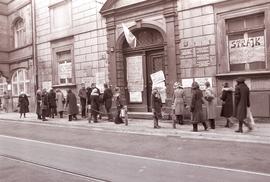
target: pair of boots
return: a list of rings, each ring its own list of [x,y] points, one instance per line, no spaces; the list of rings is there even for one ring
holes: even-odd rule
[[[175,115],[176,118],[173,120],[173,128],[176,129],[176,124],[184,125],[182,124],[184,124],[183,121],[183,116],[181,115]]]
[[[215,119],[209,119],[210,127],[211,129],[215,129]]]
[[[243,121],[239,121],[239,129],[234,132],[241,133],[243,133],[243,124],[245,124],[246,128],[247,126],[249,131],[253,130],[253,128],[251,127],[252,126],[247,123]]]
[[[232,124],[233,126],[233,123],[229,120],[231,119],[227,118],[226,120],[226,124],[225,127],[230,128]]]
[[[193,132],[197,132],[198,130],[198,124],[196,123],[197,124],[193,124]],[[204,130],[207,131],[208,130],[208,126],[207,126],[206,122],[202,122],[203,127],[204,125]]]
[[[156,117],[154,117],[154,128],[161,128],[158,124],[158,118]]]
[[[63,118],[63,111],[61,111],[59,112],[60,118]]]
[[[68,115],[69,120],[67,121],[72,121],[72,119],[77,120],[77,119],[76,115]]]

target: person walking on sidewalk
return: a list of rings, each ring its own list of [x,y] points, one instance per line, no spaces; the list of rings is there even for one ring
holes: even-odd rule
[[[59,89],[57,89],[56,92],[56,101],[57,111],[59,114],[61,119],[62,118],[63,118],[64,107],[65,103],[65,99],[63,94],[61,90]]]
[[[203,104],[203,94],[199,87],[199,84],[197,82],[193,82],[192,85],[192,96],[190,110],[192,114],[192,119],[191,123],[193,124],[193,131],[196,132],[198,131],[198,123],[202,123],[204,127],[205,130],[209,129],[207,127],[207,125],[205,121],[204,122],[202,106]]]
[[[161,110],[162,106],[162,102],[160,94],[157,88],[155,86],[152,91],[151,99],[152,105],[152,111],[154,124],[154,128],[160,128],[159,123],[158,125],[158,120],[162,117]]]
[[[211,129],[215,129],[215,125],[216,111],[216,100],[214,92],[210,85],[209,81],[205,82],[206,89],[205,91],[205,95],[204,99],[207,101],[205,101],[207,113],[207,118],[210,124]]]
[[[120,88],[118,87],[115,88],[114,101],[115,105],[117,110],[115,115],[114,122],[116,124],[120,124],[124,123],[121,117],[120,118],[121,110],[123,107],[121,96],[120,92]]]
[[[49,109],[50,117],[53,118],[54,118],[55,115],[57,115],[56,104],[56,94],[53,88],[51,88],[49,93],[48,95]]]
[[[27,95],[23,92],[21,92],[19,96],[18,105],[19,106],[20,118],[21,118],[23,114],[25,119],[26,117],[26,113],[30,112],[29,111],[29,101]]]
[[[80,99],[81,109],[81,114],[82,118],[85,118],[86,116],[86,107],[87,95],[87,91],[85,87],[85,85],[83,82],[81,85],[81,90],[80,88],[79,93],[78,95]]]
[[[46,117],[49,115],[49,105],[48,98],[48,94],[46,90],[47,89],[43,89],[42,91],[42,95],[41,100],[42,98],[41,103],[41,107],[40,105],[42,118],[43,121],[47,121]]]
[[[41,108],[42,96],[42,91],[38,89],[36,93],[36,109],[37,119],[42,119],[42,112]]]
[[[77,104],[77,100],[76,96],[72,91],[70,88],[67,92],[67,95],[66,106],[68,109],[68,121],[72,121],[73,119],[77,120],[77,116],[75,116],[79,113]]]
[[[3,110],[6,112],[8,112],[9,106],[9,101],[10,97],[8,93],[5,91],[4,90],[3,101]]]
[[[241,77],[236,80],[237,82],[237,84],[235,88],[235,98],[236,118],[238,119],[239,123],[239,129],[234,132],[238,132],[243,133],[243,124],[244,124],[249,128],[247,129],[252,130],[252,128],[248,123],[243,120],[247,118],[247,108],[250,107],[250,97],[249,99],[250,92],[248,87],[245,83],[245,79]]]
[[[176,118],[173,121],[173,128],[176,128],[176,123],[180,123],[178,124],[183,125],[183,117],[185,106],[185,93],[182,86],[179,82],[175,82],[174,85],[174,92],[172,101],[173,103],[173,112]]]
[[[113,93],[111,89],[111,88],[108,87],[108,84],[105,83],[104,85],[104,89],[103,100],[106,111],[108,117],[108,121],[112,121],[113,118],[112,117],[111,111],[112,103]]]
[[[228,86],[230,85],[226,82],[225,81],[224,86],[222,89],[222,94],[220,98],[222,102],[221,114],[220,115],[221,117],[225,117],[226,119],[226,123],[225,127],[230,127],[232,123],[229,118],[233,115],[233,88]]]

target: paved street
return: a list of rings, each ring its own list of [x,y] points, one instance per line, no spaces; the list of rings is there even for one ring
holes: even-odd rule
[[[129,134],[120,132],[100,131],[85,127],[74,127],[71,125],[62,125],[2,120],[0,123],[0,131],[1,161],[6,161],[0,164],[2,169],[11,168],[11,170],[4,170],[5,175],[1,175],[0,181],[16,181],[16,175],[19,180],[20,173],[14,173],[17,174],[11,178],[7,177],[10,172],[22,170],[28,171],[29,179],[34,179],[36,175],[41,176],[47,173],[51,175],[45,176],[44,181],[48,181],[48,178],[55,176],[61,180],[67,178],[71,181],[81,181],[97,179],[108,181],[200,181],[217,181],[217,178],[223,181],[270,181],[270,162],[269,157],[270,145],[266,144],[258,144],[246,142],[238,142],[214,140],[183,138],[176,136],[164,136],[133,134]],[[33,164],[38,165],[38,168],[33,168]],[[25,163],[19,162],[23,160]],[[42,168],[46,165],[46,169]]]

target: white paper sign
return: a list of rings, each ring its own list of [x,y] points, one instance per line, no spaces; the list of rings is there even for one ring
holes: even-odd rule
[[[126,60],[127,70],[127,74],[128,90],[132,92],[134,92],[143,91],[144,89],[143,69],[142,60],[142,56],[133,56],[131,57],[127,57]]]
[[[183,88],[191,88],[193,81],[192,77],[191,79],[182,79],[182,84]]]
[[[153,85],[157,84],[164,81],[165,79],[165,78],[164,74],[162,70],[159,71],[154,73],[150,75]]]
[[[46,89],[47,90],[51,88],[52,88],[52,82],[50,81],[44,81],[46,82],[42,82],[42,89]]]
[[[142,101],[142,92],[129,92],[130,99],[128,100],[132,103],[141,103]]]
[[[206,89],[205,84],[207,81],[210,83],[210,87],[212,87],[212,78],[210,77],[204,77],[202,78],[195,78],[194,81],[196,81],[199,85],[201,90],[205,90]]]

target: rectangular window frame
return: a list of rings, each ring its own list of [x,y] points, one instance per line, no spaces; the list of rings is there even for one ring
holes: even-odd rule
[[[51,32],[57,32],[68,29],[72,27],[72,4],[71,6],[72,1],[70,0],[61,0],[61,1],[56,3],[49,6],[50,12],[50,22]],[[64,6],[62,5],[67,5],[68,7],[69,15],[67,15],[69,19],[69,24],[63,27],[59,27],[57,28],[53,25],[55,25],[54,18],[54,12],[55,8],[57,8],[61,6]]]
[[[52,62],[53,68],[52,70],[53,74],[52,80],[53,82],[53,86],[64,86],[75,85],[75,73],[74,62],[73,45],[67,45],[65,46],[53,48],[53,58]],[[66,51],[70,51],[71,57],[72,76],[72,80],[71,83],[60,83],[60,77],[58,71],[59,65],[59,61],[57,57],[57,53],[61,52],[65,52]]]
[[[217,56],[218,60],[217,67],[217,76],[227,74],[250,74],[262,72],[269,71],[270,67],[270,54],[269,49],[270,45],[270,41],[266,40],[270,37],[270,7],[263,5],[265,6],[259,6],[251,9],[249,8],[245,8],[239,9],[236,11],[231,11],[227,12],[217,13],[216,19],[217,23],[216,32],[216,38],[217,42],[216,46],[217,50]],[[260,27],[257,27],[251,30],[259,30],[264,28],[265,50],[264,49],[265,55],[265,69],[252,70],[244,71],[233,71],[233,73],[230,69],[230,65],[229,50],[228,48],[229,44],[227,33],[227,29],[226,20],[241,17],[246,17],[258,14],[260,14],[261,13],[265,14],[264,15],[264,26]],[[229,32],[232,33],[234,32]]]

